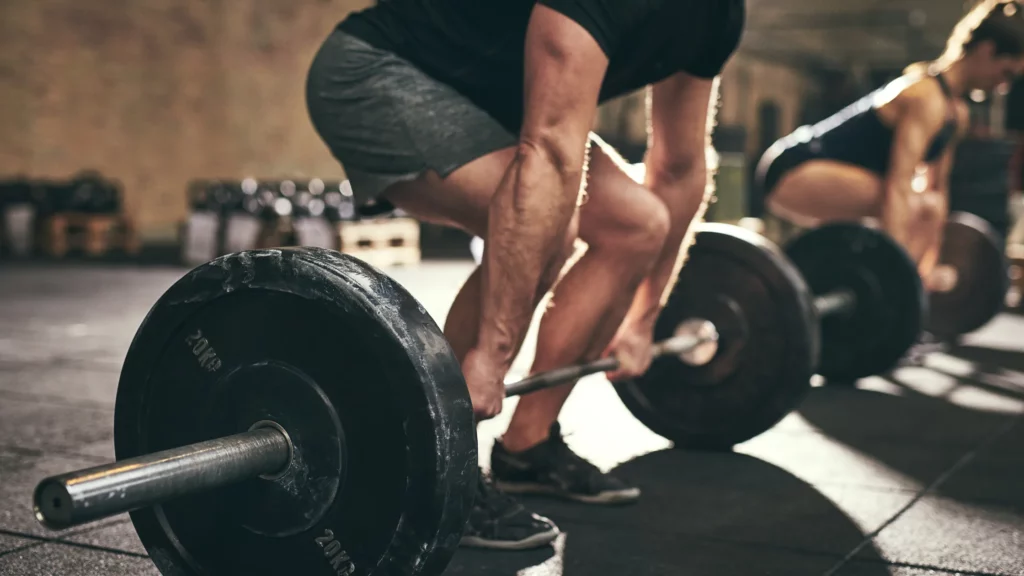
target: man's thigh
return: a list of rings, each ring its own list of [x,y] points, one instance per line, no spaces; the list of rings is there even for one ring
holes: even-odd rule
[[[477,236],[486,237],[489,205],[511,163],[515,153],[515,147],[509,147],[487,154],[458,168],[445,178],[433,171],[426,171],[414,180],[394,184],[384,191],[383,196],[387,201],[418,219],[437,224],[459,228]]]
[[[612,148],[597,137],[592,135],[584,196],[578,212],[578,236],[590,246],[599,246],[603,242],[613,243],[642,229],[666,207],[660,199],[630,176],[628,163]],[[485,238],[489,203],[514,154],[514,149],[507,149],[493,154],[467,165],[443,180],[433,175],[424,177],[413,183],[398,185],[389,190],[389,197],[417,216],[443,224],[455,225],[437,213],[442,210],[449,215],[457,214],[462,222],[476,222],[473,226],[459,225],[480,238]]]
[[[351,182],[356,202],[361,204],[379,200],[385,192],[400,184],[433,185],[438,180],[449,180],[458,171],[472,173],[479,182],[475,187],[489,187],[493,191],[511,156],[502,152],[517,145],[517,139],[488,113],[453,88],[429,76],[404,59],[336,30],[324,43],[313,62],[307,83],[307,102],[314,127],[344,168]]]

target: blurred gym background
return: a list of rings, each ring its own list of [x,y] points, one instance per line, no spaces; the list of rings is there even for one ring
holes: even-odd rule
[[[350,204],[345,174],[312,130],[303,99],[308,64],[326,34],[346,13],[369,5],[368,0],[146,0],[5,0],[0,6],[0,202],[3,211],[0,262],[25,259],[194,264],[235,249],[300,243],[329,245],[384,265],[414,263],[421,258],[469,258],[469,237],[458,231],[414,223],[390,212],[358,214]],[[750,183],[756,159],[774,140],[801,125],[818,121],[892,78],[911,62],[935,58],[942,50],[946,36],[966,7],[962,0],[748,0],[748,26],[740,48],[723,73],[715,144],[721,157],[717,199],[708,218],[728,222],[764,217],[761,204]],[[971,138],[961,144],[953,177],[952,208],[981,215],[1006,236],[1013,256],[1024,235],[1013,227],[1020,209],[1024,110],[1024,82],[1001,94],[973,98]],[[642,159],[645,137],[643,94],[634,94],[602,106],[595,129],[632,162]],[[788,234],[783,224],[766,219],[756,224],[773,238]]]

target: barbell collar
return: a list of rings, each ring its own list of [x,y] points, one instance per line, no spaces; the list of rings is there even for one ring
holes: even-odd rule
[[[160,504],[174,498],[223,487],[245,480],[278,472],[286,467],[291,457],[292,447],[286,433],[277,426],[258,426],[247,432],[154,453],[48,478],[39,483],[34,494],[34,513],[40,523],[53,530],[64,529],[138,509]]]

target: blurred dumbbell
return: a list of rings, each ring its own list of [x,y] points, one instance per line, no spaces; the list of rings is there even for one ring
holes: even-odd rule
[[[99,214],[117,214],[121,211],[122,185],[120,181],[108,178],[103,178],[98,183],[87,209],[88,212]]]
[[[249,177],[242,180],[233,190],[229,208],[225,213],[223,252],[230,253],[254,249],[257,244],[260,230],[278,217],[276,210],[284,207],[282,205],[276,206],[280,190],[280,183],[262,181]]]
[[[14,177],[0,180],[0,205],[4,205],[29,202],[31,197],[30,191],[31,187],[29,180],[20,175]]]
[[[186,195],[190,212],[206,212],[211,211],[212,205],[210,191],[210,181],[206,180],[192,180],[187,185]]]
[[[57,212],[57,202],[63,188],[63,183],[54,180],[46,179],[35,179],[28,182],[30,196],[32,203],[36,206],[37,212],[40,217],[49,215]]]
[[[245,178],[240,184],[241,197],[237,209],[234,213],[256,216],[259,214],[260,210],[259,200],[258,196],[259,186],[258,182],[252,178]]]
[[[325,213],[328,219],[333,222],[352,221],[357,219],[353,193],[350,185],[348,181],[341,182],[333,181],[325,184],[324,200],[325,206]]]
[[[223,217],[232,212],[240,208],[242,199],[241,183],[236,181],[218,181],[210,187],[210,192],[212,208],[219,216]]]
[[[338,245],[337,227],[326,214],[327,206],[325,198],[326,185],[321,179],[313,179],[300,186],[294,200],[293,225],[297,243],[303,246],[312,246],[330,249],[337,249]]]
[[[294,181],[290,180],[284,180],[279,183],[277,187],[277,195],[273,202],[272,207],[273,215],[278,219],[291,217],[294,211],[294,204],[298,190],[298,187]]]
[[[117,214],[121,209],[122,185],[120,181],[108,178],[95,170],[84,170],[74,175],[66,184],[67,189],[63,192],[63,196],[56,207],[57,211],[76,212],[95,214]]]
[[[98,187],[99,187],[94,173],[88,172],[83,172],[72,178],[68,183],[67,211],[72,212],[86,212]]]
[[[325,186],[323,181],[319,179],[313,179],[300,185],[296,194],[293,200],[293,216],[297,218],[326,218],[325,213],[326,205],[324,199],[324,194]]]
[[[273,219],[273,206],[278,196],[275,187],[271,184],[260,182],[253,196],[256,202],[249,202],[245,207],[245,212],[262,220]]]

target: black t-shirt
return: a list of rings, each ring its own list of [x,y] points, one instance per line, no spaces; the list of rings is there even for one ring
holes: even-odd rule
[[[377,5],[349,16],[339,28],[373,45],[403,57],[434,78],[455,88],[516,134],[523,117],[524,42],[530,14],[537,3],[550,7],[580,24],[593,36],[610,60],[600,96],[602,102],[664,79],[681,70],[704,79],[717,76],[739,43],[745,19],[744,0],[379,0]]]

